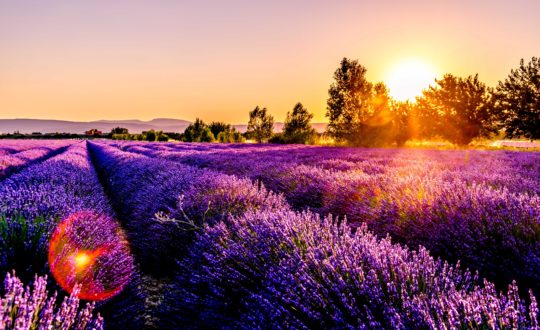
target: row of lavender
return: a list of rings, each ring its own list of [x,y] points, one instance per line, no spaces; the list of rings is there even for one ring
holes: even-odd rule
[[[72,142],[56,140],[48,142],[46,147],[41,141],[27,141],[23,140],[19,141],[2,141],[0,148],[0,180],[32,164],[37,163],[64,151]]]
[[[371,328],[464,327],[536,327],[538,309],[533,295],[527,308],[520,300],[516,285],[511,285],[508,295],[499,295],[489,282],[482,283],[469,273],[435,259],[423,248],[416,252],[374,236],[361,227],[353,233],[337,219],[323,218],[311,212],[298,213],[292,210],[280,195],[274,195],[249,180],[180,164],[159,158],[151,158],[120,150],[104,143],[90,143],[90,149],[113,203],[128,230],[135,253],[140,262],[151,264],[156,257],[160,262],[176,260],[179,266],[174,284],[166,289],[167,297],[159,309],[162,325],[259,327],[263,324],[280,327],[367,327]],[[218,150],[187,150],[183,156],[220,157]],[[335,180],[338,175],[354,175],[348,172],[320,170]],[[287,191],[271,185],[273,190],[283,192],[290,201],[295,201]],[[167,269],[150,270],[155,275],[167,275]],[[250,168],[242,159],[236,159],[241,168]],[[281,180],[296,179],[284,171]],[[278,170],[285,169],[281,163],[270,163]],[[149,149],[144,145],[134,145],[135,148]],[[299,184],[299,180],[282,184]],[[306,189],[306,197],[314,192]]]
[[[50,269],[47,260],[47,250],[51,236],[59,221],[80,211],[90,211],[110,217],[114,215],[95,172],[90,162],[85,143],[78,143],[70,146],[66,151],[43,162],[30,166],[0,183],[0,274],[15,270],[18,276],[26,282],[32,280],[35,274],[50,274]],[[8,308],[0,311],[0,318],[5,323],[0,328],[18,328],[16,323],[30,320],[41,326],[45,326],[48,318],[44,316],[54,310],[54,301],[45,305],[42,297],[46,294],[42,279],[36,279],[32,296],[25,295],[17,279],[7,277],[6,282],[6,301],[1,305]],[[133,282],[121,295],[106,303],[98,303],[98,309],[106,318],[109,325],[126,323],[133,326],[142,325],[142,320],[137,317],[143,307],[143,298],[137,290],[137,283]],[[72,295],[56,312],[57,318],[53,320],[52,326],[66,326],[73,322],[73,326],[80,328],[90,328],[98,326],[100,322],[78,323],[73,319],[77,303]],[[49,285],[60,292],[61,290],[49,275]],[[21,303],[21,297],[31,298],[24,309]],[[17,301],[18,306],[9,308],[9,299]],[[89,310],[82,310],[79,317],[88,317]],[[90,225],[99,227],[105,224],[95,223]]]
[[[409,150],[403,152],[398,149],[357,149],[304,147],[296,146],[292,148],[269,146],[257,148],[251,147],[174,144],[163,145],[141,144],[117,144],[119,148],[151,156],[259,180],[270,190],[284,194],[294,209],[309,209],[318,213],[346,216],[353,225],[367,223],[370,229],[383,237],[388,233],[397,241],[415,248],[419,245],[425,246],[434,254],[452,262],[461,261],[463,265],[479,271],[502,287],[514,279],[523,287],[529,287],[540,293],[540,153],[509,152]]]

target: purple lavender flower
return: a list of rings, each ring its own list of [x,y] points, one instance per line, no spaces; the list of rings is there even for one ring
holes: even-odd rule
[[[533,328],[537,322],[537,309],[535,300],[527,307],[517,295],[517,286],[512,283],[507,294],[499,294],[490,282],[481,282],[469,272],[432,257],[424,248],[414,251],[393,243],[388,238],[380,240],[363,227],[354,232],[346,225],[337,226],[332,218],[321,219],[314,214],[285,211],[270,212],[265,211],[246,214],[215,225],[199,235],[191,251],[191,256],[181,262],[183,269],[177,280],[177,291],[171,292],[167,302],[178,309],[171,308],[163,321],[184,322],[196,327],[208,326],[314,328],[487,328],[495,326],[502,328]]]
[[[50,296],[47,287],[47,276],[35,277],[32,287],[28,286],[24,287],[23,283],[14,275],[8,273],[4,281],[4,293],[0,298],[0,329],[50,329],[54,328],[63,329],[103,329],[104,323],[102,318],[98,315],[94,316],[94,304],[88,302],[84,308],[79,308],[80,303],[77,297],[79,288],[76,288],[68,298],[67,296],[59,306],[56,293]]]

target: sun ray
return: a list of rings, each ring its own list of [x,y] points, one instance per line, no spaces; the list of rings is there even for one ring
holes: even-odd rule
[[[427,88],[431,84],[432,84],[437,76],[437,69],[427,61],[416,59],[408,59],[398,63],[391,68],[386,76],[385,82],[389,89],[390,94],[395,100],[405,101],[407,100],[414,101],[416,96],[421,95],[423,89]]]

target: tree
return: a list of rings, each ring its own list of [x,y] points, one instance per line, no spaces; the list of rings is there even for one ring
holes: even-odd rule
[[[301,103],[297,103],[294,107],[291,113],[287,111],[286,119],[284,125],[283,132],[283,136],[284,140],[288,143],[295,143],[304,144],[308,142],[315,135],[315,131],[311,124],[311,120],[313,119],[313,114],[308,112],[308,111]]]
[[[494,93],[495,107],[499,121],[504,129],[507,137],[512,138],[524,137],[530,139],[540,139],[540,58],[533,57],[531,61],[526,65],[523,59],[521,59],[519,68],[511,70],[509,75],[504,82],[500,81]]]
[[[241,133],[239,132],[233,127],[231,130],[223,131],[219,133],[217,137],[217,141],[223,143],[240,143],[245,141],[245,139]]]
[[[202,132],[200,137],[199,140],[194,142],[215,142],[215,138],[212,133],[208,127],[206,127]]]
[[[416,136],[418,132],[418,125],[416,113],[416,108],[414,104],[408,101],[391,101],[391,117],[393,140],[396,144],[399,147],[404,145],[406,141]]]
[[[249,115],[250,117],[248,124],[247,133],[250,137],[254,139],[259,143],[265,141],[271,137],[272,135],[274,120],[272,116],[267,113],[267,108],[260,109],[258,105],[254,110],[250,111]]]
[[[169,136],[166,134],[162,132],[164,131],[159,131],[157,135],[157,139],[156,140],[160,142],[165,142],[169,141]]]
[[[201,120],[198,117],[193,124],[192,122],[185,130],[182,137],[182,141],[187,142],[214,142],[215,138],[209,127]]]
[[[146,132],[143,132],[143,133],[145,136],[145,140],[151,142],[156,141],[157,135],[156,131],[152,129]]]
[[[494,127],[491,97],[485,85],[479,80],[477,75],[464,78],[456,77],[447,73],[441,80],[435,80],[436,86],[430,86],[417,101],[420,111],[424,113],[422,123],[424,130],[428,136],[438,135],[457,145],[468,145],[475,137],[487,137],[491,133],[495,131]]]
[[[208,126],[213,135],[218,142],[227,143],[234,143],[241,142],[245,141],[245,140],[241,133],[236,131],[236,130],[232,125],[221,122],[212,122]]]
[[[126,128],[118,127],[116,127],[112,129],[111,132],[112,135],[119,134],[125,135],[129,134],[129,130]]]
[[[230,124],[227,124],[223,122],[217,122],[213,121],[215,122],[211,122],[208,126],[213,135],[217,138],[217,137],[221,132],[230,131],[232,130],[232,128]]]
[[[345,58],[341,62],[339,67],[334,74],[334,81],[329,89],[329,97],[327,101],[327,110],[326,115],[329,119],[329,124],[327,128],[327,133],[339,142],[346,142],[353,145],[369,146],[387,144],[390,125],[388,88],[382,83],[373,84],[366,79],[367,69],[356,61]]]

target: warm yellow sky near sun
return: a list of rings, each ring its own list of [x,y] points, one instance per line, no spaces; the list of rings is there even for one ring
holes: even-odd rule
[[[424,76],[452,73],[459,75],[479,74],[481,80],[493,86],[519,64],[519,59],[540,56],[540,25],[537,15],[540,10],[540,1],[483,1],[403,1],[393,0],[371,1],[171,1],[101,1],[21,1],[0,3],[0,118],[39,118],[73,120],[174,118],[192,120],[199,117],[206,121],[219,120],[237,124],[248,122],[248,112],[257,105],[266,106],[277,121],[283,121],[286,113],[299,101],[315,114],[314,122],[324,122],[327,93],[334,72],[343,56],[358,60],[368,69],[368,78],[373,81],[384,81],[393,87],[399,72],[415,66],[400,64],[414,62]]]

